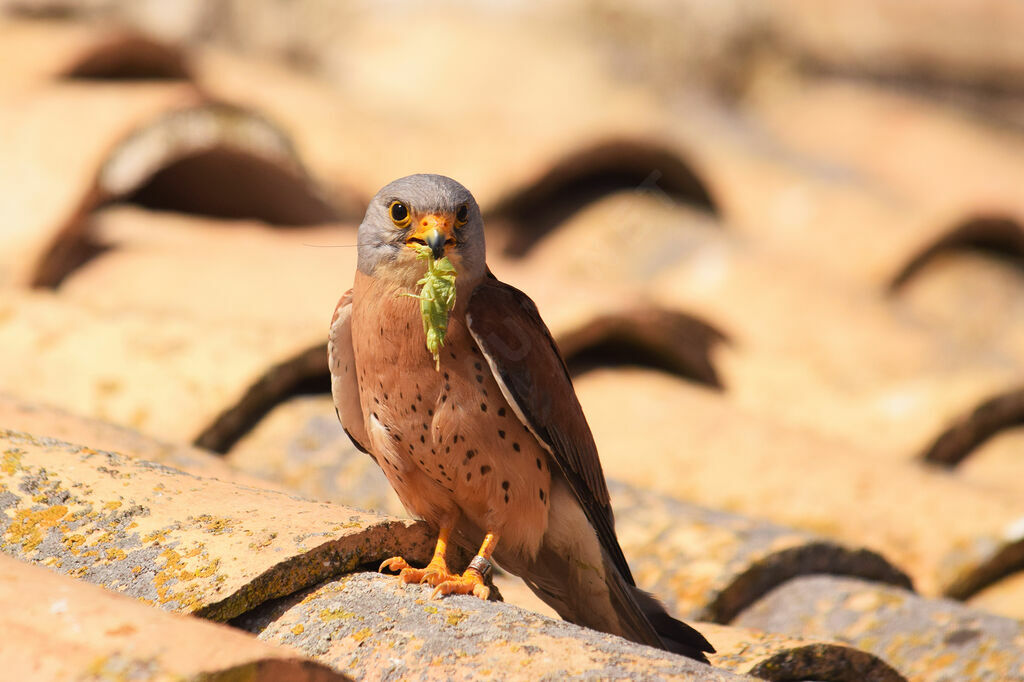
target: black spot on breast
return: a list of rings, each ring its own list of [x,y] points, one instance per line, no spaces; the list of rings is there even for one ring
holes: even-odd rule
[[[450,379],[448,371],[443,373],[443,378],[447,381]]]
[[[503,430],[498,430],[498,434],[501,439],[504,439],[505,437],[505,431]]]
[[[481,475],[485,475],[489,473],[491,471],[491,467],[488,465],[484,465],[480,467],[480,471]]]
[[[503,490],[508,491],[510,486],[510,482],[506,480],[502,482],[502,486]]]
[[[385,394],[384,392],[383,397],[386,402],[389,398],[388,394],[386,393]]]
[[[475,455],[475,451],[471,449],[467,451],[466,456],[467,459],[472,459]]]
[[[378,419],[378,416],[376,412],[372,412],[372,415],[374,419]]]
[[[428,416],[433,416],[434,413],[433,409],[428,409]]]
[[[504,501],[506,504],[509,503],[510,499],[508,494],[506,493],[504,496]]]
[[[517,452],[519,452],[521,448],[518,442],[514,442],[513,445],[513,449]]]
[[[393,436],[396,442],[401,442],[402,440],[402,438],[400,434],[394,434],[394,436]]]
[[[454,352],[450,352],[450,356],[452,359],[456,359],[457,357],[455,353]]]
[[[379,405],[380,404],[380,400],[376,397],[374,397],[374,400],[375,404]]]
[[[426,423],[422,423],[422,429],[426,431],[430,429]]]
[[[445,448],[445,452],[446,454],[450,453],[451,448],[449,447],[451,446],[446,446]]]
[[[418,411],[417,410],[416,405],[414,404],[411,405],[411,410],[414,412]]]
[[[421,434],[420,439],[420,441],[421,443],[425,443],[425,436]]]
[[[454,444],[458,442],[459,436],[460,435],[456,434],[453,436],[452,443]]]
[[[481,403],[480,406],[480,408],[482,412],[486,412],[487,410],[487,406],[485,403]]]
[[[467,472],[466,476],[466,480],[468,483],[471,479],[472,474],[471,472]]]
[[[417,394],[416,399],[418,402],[422,402],[422,396],[421,394]]]
[[[544,502],[546,497],[545,491],[543,489],[539,489],[539,497],[542,502]]]
[[[482,383],[483,381],[483,376],[478,374],[475,378],[478,383]]]
[[[542,463],[540,458],[537,458],[536,461],[536,465],[539,471],[540,470],[542,469]]]
[[[505,417],[506,413],[506,411],[504,407],[500,408],[497,413],[499,417]]]
[[[482,366],[480,362],[476,362],[474,365],[474,366],[477,371],[481,371],[482,370]]]

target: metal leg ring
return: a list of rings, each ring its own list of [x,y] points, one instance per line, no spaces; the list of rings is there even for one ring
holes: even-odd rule
[[[468,567],[478,572],[484,580],[488,579],[493,570],[493,565],[489,560],[477,554],[470,562]]]

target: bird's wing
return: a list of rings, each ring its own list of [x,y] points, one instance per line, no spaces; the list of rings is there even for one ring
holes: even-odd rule
[[[631,585],[635,584],[615,534],[609,494],[593,437],[576,395],[566,366],[551,335],[532,300],[522,292],[498,280],[488,273],[488,277],[473,292],[468,302],[467,321],[470,332],[487,361],[496,380],[511,408],[557,463],[602,545],[623,578]]]
[[[328,342],[328,356],[332,382],[331,387],[337,415],[346,433],[357,448],[366,454],[369,441],[367,437],[364,418],[359,399],[359,389],[354,357],[351,329],[352,293],[351,288],[341,298],[335,310],[331,323]]]

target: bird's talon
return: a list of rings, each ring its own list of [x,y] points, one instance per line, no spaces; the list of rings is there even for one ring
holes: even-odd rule
[[[410,565],[401,557],[393,557],[384,561],[381,565],[379,571],[386,569],[398,572],[399,583],[406,584],[414,583],[419,584],[426,582],[434,586],[459,577],[450,573],[442,560],[434,559],[424,568],[416,568]]]
[[[383,572],[387,568],[388,570],[397,572],[406,570],[412,567],[400,556],[394,556],[383,561],[378,569],[378,572]]]
[[[460,576],[451,576],[446,580],[437,584],[430,598],[433,599],[451,594],[459,594],[472,595],[484,600],[489,597],[490,589],[485,585],[480,573],[473,569],[469,569]]]

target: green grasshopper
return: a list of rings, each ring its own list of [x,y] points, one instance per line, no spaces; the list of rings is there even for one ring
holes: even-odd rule
[[[439,372],[439,352],[444,343],[447,330],[449,313],[455,305],[456,295],[456,270],[447,257],[435,260],[429,247],[419,244],[417,258],[427,261],[427,273],[416,283],[422,286],[419,294],[402,294],[420,300],[420,309],[426,340],[426,345],[435,360],[435,369]]]

